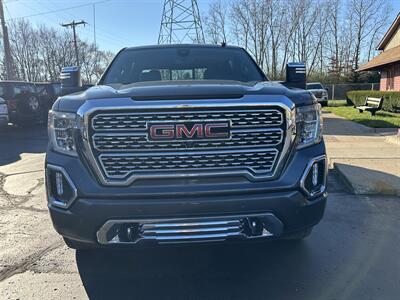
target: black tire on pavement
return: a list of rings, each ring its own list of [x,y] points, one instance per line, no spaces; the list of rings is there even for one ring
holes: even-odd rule
[[[65,244],[70,248],[78,250],[92,250],[97,248],[89,244],[73,240],[69,239],[70,238],[63,237]]]
[[[311,227],[304,230],[287,235],[282,238],[285,240],[296,241],[300,241],[307,237],[311,234],[313,227]]]

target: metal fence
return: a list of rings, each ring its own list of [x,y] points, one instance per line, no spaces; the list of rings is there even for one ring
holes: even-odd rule
[[[342,100],[346,99],[346,92],[354,90],[379,90],[381,84],[377,83],[364,83],[356,84],[347,83],[345,84],[324,84],[324,86],[327,90],[329,99]]]

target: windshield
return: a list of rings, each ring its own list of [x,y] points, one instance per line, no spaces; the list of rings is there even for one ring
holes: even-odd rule
[[[322,85],[318,83],[310,83],[312,84],[307,84],[307,89],[324,89]]]
[[[155,81],[198,80],[230,80],[244,82],[250,82],[266,80],[265,77],[247,53],[243,50],[239,48],[232,48],[180,47],[178,48],[132,49],[121,52],[111,66],[103,79],[102,84],[129,84],[138,82]]]

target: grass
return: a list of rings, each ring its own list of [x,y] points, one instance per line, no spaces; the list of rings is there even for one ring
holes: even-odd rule
[[[346,106],[347,105],[347,101],[345,100],[328,100],[328,105],[329,107],[333,107]]]
[[[358,113],[360,112],[352,106],[347,106],[345,100],[329,100],[327,107],[323,107],[323,111],[330,112],[349,120],[356,122],[369,127],[378,128],[400,128],[400,114],[383,111],[377,111],[376,116],[372,116],[369,112]]]

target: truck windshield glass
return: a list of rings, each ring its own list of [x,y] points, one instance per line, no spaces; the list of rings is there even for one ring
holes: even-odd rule
[[[150,81],[203,80],[230,80],[244,82],[262,81],[266,79],[254,62],[244,50],[237,48],[193,48],[180,48],[132,49],[121,52],[111,66],[103,79],[102,84],[127,84]]]

